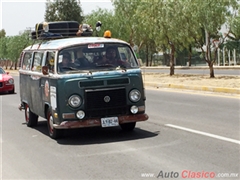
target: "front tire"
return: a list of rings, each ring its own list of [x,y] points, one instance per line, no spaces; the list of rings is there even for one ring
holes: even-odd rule
[[[126,132],[133,131],[134,127],[135,129],[136,123],[137,122],[130,122],[132,123],[128,123],[120,124],[120,128],[121,127],[123,131],[128,131]]]
[[[63,130],[62,129],[58,129],[54,128],[53,123],[54,125],[54,119],[52,115],[52,111],[49,109],[47,115],[47,122],[49,135],[52,139],[56,139],[60,138],[63,134]]]
[[[25,120],[28,127],[33,127],[37,125],[38,123],[38,116],[31,111],[28,105],[29,104],[25,104]]]

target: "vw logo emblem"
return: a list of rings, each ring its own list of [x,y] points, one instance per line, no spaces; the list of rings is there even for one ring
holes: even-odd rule
[[[108,103],[109,101],[110,103],[110,97],[109,96],[105,96],[104,98],[104,102]]]

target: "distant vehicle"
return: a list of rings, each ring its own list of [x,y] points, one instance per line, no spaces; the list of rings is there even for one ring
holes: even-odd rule
[[[42,42],[30,46],[24,49],[21,54],[20,65],[20,93],[21,103],[19,107],[20,110],[24,109],[27,126],[32,127],[37,125],[39,116],[47,119],[48,129],[50,137],[55,139],[62,136],[64,129],[88,127],[98,126],[103,128],[108,127],[119,126],[125,131],[130,131],[134,129],[137,122],[147,120],[148,116],[145,112],[145,97],[143,81],[140,67],[131,46],[127,42],[117,39],[110,38],[110,32],[106,33],[103,37],[89,37],[85,36],[85,30],[80,31],[82,37],[73,37],[66,33],[67,38],[58,31],[58,36],[53,33],[38,33]],[[61,25],[53,22],[55,28]],[[46,29],[51,31],[51,27]],[[88,34],[92,34],[91,30]],[[44,24],[45,28],[48,25]],[[36,35],[36,32],[31,34]],[[85,27],[84,25],[79,27]]]
[[[7,93],[13,94],[15,91],[14,79],[13,78],[10,74],[9,76],[9,72],[5,72],[3,68],[1,66],[0,69],[0,93],[5,92],[9,92]]]

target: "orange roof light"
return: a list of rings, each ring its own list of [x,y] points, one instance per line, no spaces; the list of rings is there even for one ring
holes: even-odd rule
[[[104,37],[107,38],[111,38],[111,31],[107,30],[104,32]]]

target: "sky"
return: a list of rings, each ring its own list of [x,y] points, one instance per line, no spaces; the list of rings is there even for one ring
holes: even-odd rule
[[[39,23],[44,21],[45,8],[45,4],[46,0],[0,0],[0,30],[3,29],[6,31],[6,36],[12,36],[19,35],[19,33],[25,30],[30,28],[34,28],[35,24]],[[111,0],[80,0],[81,4],[81,6],[84,15],[88,14],[95,10],[99,8],[106,9],[113,9],[112,5]]]

